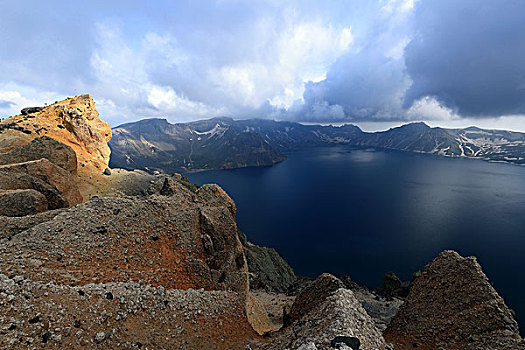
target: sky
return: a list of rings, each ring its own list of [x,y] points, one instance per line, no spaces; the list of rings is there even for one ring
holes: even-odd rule
[[[481,127],[525,131],[525,1],[519,0],[266,0],[162,0],[66,1],[0,0],[0,118],[18,114],[22,107],[41,105],[85,93],[92,93],[102,118],[113,126],[145,118],[162,117],[174,123],[223,116],[239,119],[264,118],[312,123],[355,123],[369,132],[413,121],[426,121],[430,126],[461,127],[476,125]]]

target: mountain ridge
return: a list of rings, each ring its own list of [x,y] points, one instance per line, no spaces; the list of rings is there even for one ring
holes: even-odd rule
[[[169,172],[189,172],[201,170],[222,169],[252,166],[269,166],[284,160],[287,152],[314,147],[337,145],[346,145],[360,147],[370,147],[411,152],[435,154],[444,156],[472,158],[517,164],[525,164],[525,133],[502,130],[483,129],[473,126],[461,129],[452,129],[429,126],[423,122],[413,122],[384,131],[372,132],[365,132],[354,124],[345,124],[341,126],[307,125],[295,122],[260,119],[235,120],[227,116],[184,123],[170,123],[166,118],[152,118],[120,125],[112,129],[114,135],[109,144],[112,152],[109,166],[127,169],[161,170]]]

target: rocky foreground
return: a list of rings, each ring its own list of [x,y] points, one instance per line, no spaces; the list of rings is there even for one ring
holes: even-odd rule
[[[109,157],[104,144],[111,135],[100,120],[90,96],[85,95],[42,108],[31,109],[0,122],[0,206],[0,349],[196,349],[405,349],[488,350],[525,349],[514,315],[494,289],[474,258],[464,258],[451,251],[442,252],[410,285],[403,285],[391,275],[386,275],[382,292],[373,293],[345,278],[324,274],[314,281],[298,278],[274,250],[251,244],[236,226],[236,206],[229,196],[217,185],[195,186],[179,175],[152,175],[107,168]]]

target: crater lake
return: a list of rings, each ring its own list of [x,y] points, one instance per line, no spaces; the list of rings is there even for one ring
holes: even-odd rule
[[[347,274],[354,280],[371,288],[379,287],[386,272],[393,271],[403,280],[410,280],[413,272],[420,270],[443,250],[452,248],[464,256],[474,255],[497,290],[517,313],[518,323],[525,324],[525,281],[522,277],[525,270],[525,167],[507,164],[413,153],[343,147],[312,148],[287,154],[288,159],[271,167],[256,167],[186,174],[196,184],[216,183],[223,187],[236,203],[238,227],[256,244],[275,248],[299,275],[314,277],[323,272],[329,272],[339,276]]]

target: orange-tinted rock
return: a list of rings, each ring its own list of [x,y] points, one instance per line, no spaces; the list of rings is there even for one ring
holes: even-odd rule
[[[514,350],[525,349],[525,343],[519,334],[518,325],[511,311],[491,284],[474,257],[465,258],[453,251],[444,251],[435,260],[426,266],[421,276],[414,281],[407,299],[391,322],[384,334],[387,341],[394,343],[396,350],[411,349],[415,347],[425,350],[444,348],[448,350],[470,350],[483,349]]]
[[[105,187],[102,172],[108,167],[110,152],[107,142],[111,139],[112,133],[108,123],[100,119],[91,95],[83,95],[64,100],[43,108],[39,111],[22,115],[14,116],[0,121],[0,154],[10,152],[29,143],[34,139],[46,136],[56,140],[70,147],[76,154],[77,162],[78,184],[83,197],[87,199]],[[66,169],[71,170],[71,166],[67,164]]]
[[[93,282],[101,283],[114,282],[143,281],[147,284],[180,289],[232,290],[245,299],[248,289],[247,268],[241,244],[238,238],[233,201],[216,185],[203,186],[195,193],[180,185],[175,194],[170,197],[156,195],[149,197],[109,198],[95,199],[63,212],[51,220],[15,235],[11,240],[0,247],[0,272],[8,275],[21,274],[34,280],[47,281],[54,280],[62,284],[81,285]],[[42,269],[25,269],[29,260],[42,262]],[[25,259],[17,260],[20,251],[24,252]]]
[[[28,135],[24,132],[30,132],[29,137],[22,137],[29,140],[43,136],[49,136],[71,147],[77,155],[79,163],[87,162],[103,170],[108,165],[110,152],[107,142],[111,139],[111,129],[108,123],[100,119],[91,95],[83,95],[64,100],[43,108],[40,112],[33,113],[29,115],[20,115],[7,118],[0,123],[0,130],[7,125],[14,125],[5,129],[16,132],[16,128],[25,130],[18,133]],[[11,146],[6,142],[0,149],[0,153],[6,153],[21,145],[17,143]]]
[[[0,166],[0,172],[19,173],[24,173],[40,179],[56,188],[68,202],[69,206],[72,206],[82,202],[82,197],[78,189],[78,186],[75,180],[69,172],[52,163],[44,158],[39,160],[25,162]]]

